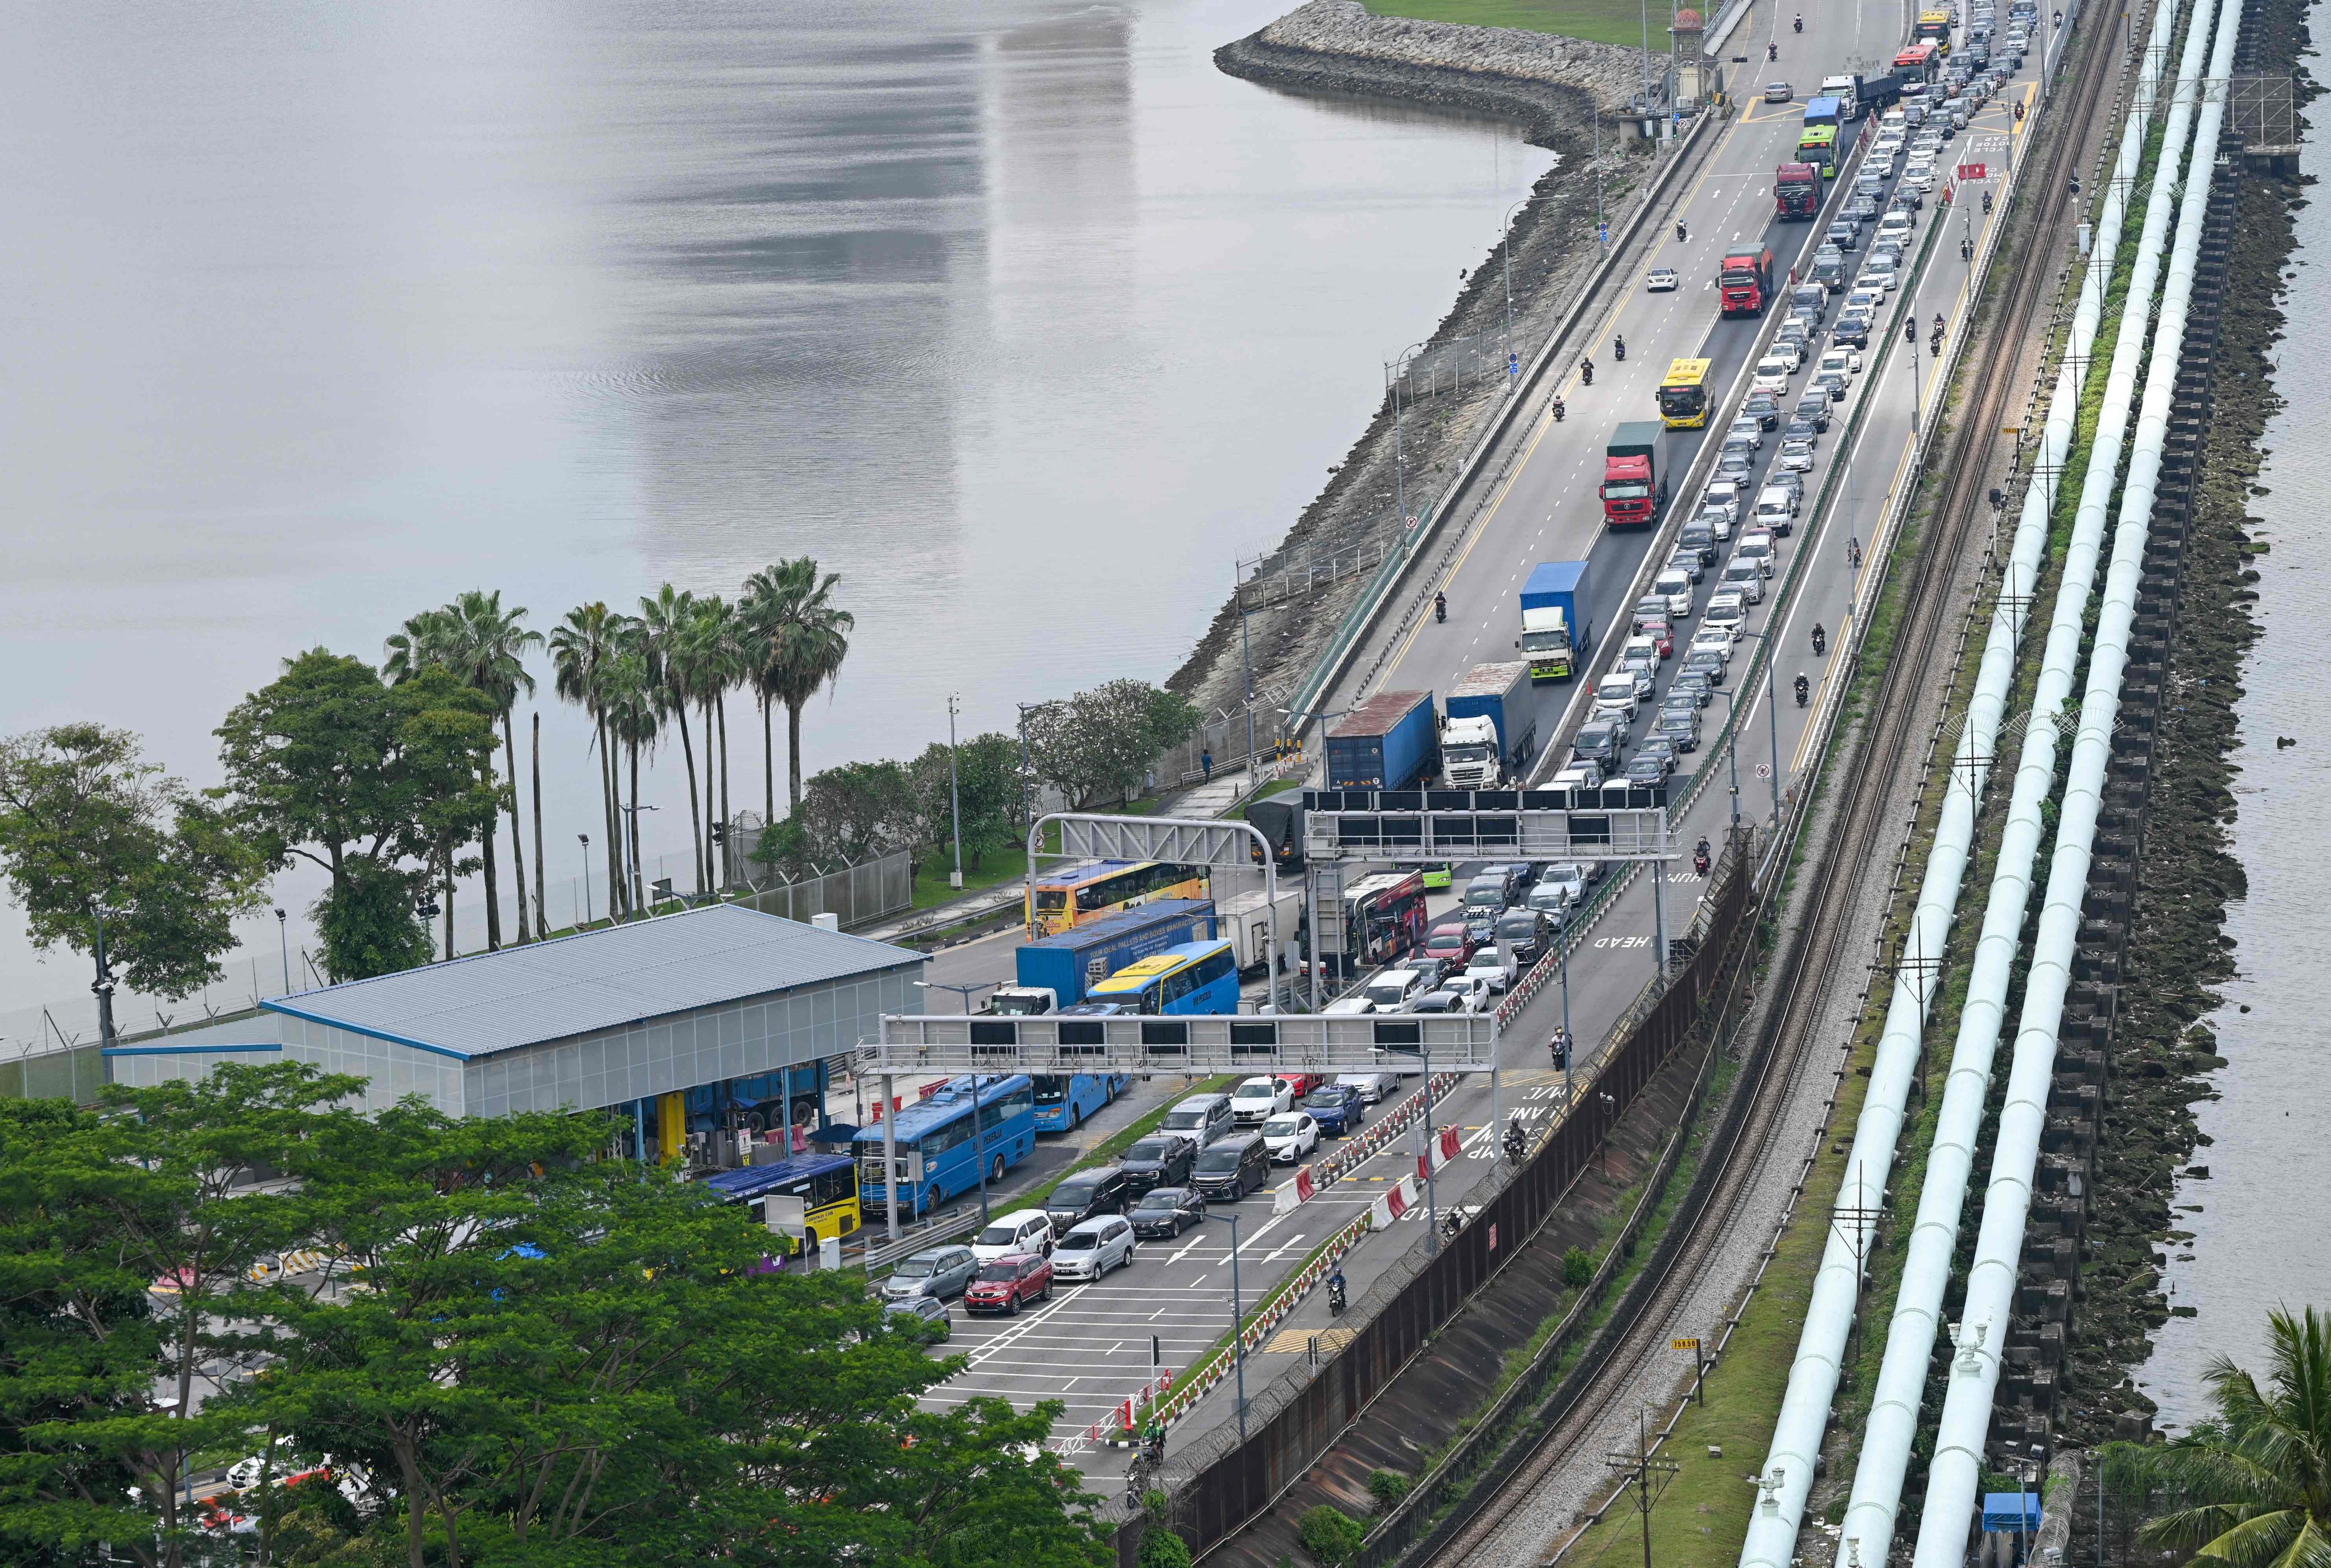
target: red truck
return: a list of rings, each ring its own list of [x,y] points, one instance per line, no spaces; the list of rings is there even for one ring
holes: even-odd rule
[[[1656,471],[1659,441],[1664,428],[1659,420],[1621,423],[1607,445],[1603,482],[1600,488],[1607,527],[1613,528],[1645,527],[1655,523],[1667,497],[1666,478]]]
[[[1719,288],[1722,316],[1759,315],[1772,298],[1774,261],[1770,247],[1754,243],[1735,247],[1726,252],[1719,268]]]
[[[1818,215],[1822,203],[1822,179],[1819,170],[1810,163],[1782,163],[1776,169],[1774,185],[1777,217],[1784,221],[1811,221]]]

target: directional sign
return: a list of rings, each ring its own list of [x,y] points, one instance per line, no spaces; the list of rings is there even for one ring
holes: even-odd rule
[[[1671,1340],[1671,1349],[1678,1351],[1698,1351],[1701,1345],[1698,1337],[1679,1337]]]

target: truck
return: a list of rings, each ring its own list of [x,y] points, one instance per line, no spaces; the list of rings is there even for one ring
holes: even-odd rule
[[[1727,249],[1720,263],[1718,282],[1722,315],[1727,317],[1760,315],[1773,295],[1773,258],[1770,247],[1754,242]]]
[[[1445,701],[1441,735],[1442,776],[1445,786],[1459,789],[1489,789],[1523,775],[1535,751],[1536,717],[1528,690],[1530,673],[1527,660],[1484,663],[1469,671],[1451,690]]]
[[[1777,217],[1784,221],[1812,221],[1819,215],[1822,200],[1822,179],[1819,169],[1810,164],[1787,161],[1776,166],[1774,190]]]
[[[1533,683],[1572,679],[1580,663],[1592,652],[1590,565],[1584,561],[1538,563],[1526,581],[1520,594],[1521,635],[1515,646],[1524,653]]]
[[[1085,1001],[1089,987],[1140,959],[1179,944],[1213,940],[1217,932],[1216,908],[1209,899],[1159,899],[1022,945],[1015,955],[1015,984],[998,988],[990,996],[984,1011],[994,1015],[1028,1016],[1054,1013]]]
[[[1299,794],[1252,800],[1246,808],[1246,821],[1262,834],[1270,846],[1271,857],[1280,870],[1299,868],[1304,864],[1305,813]],[[1251,857],[1257,865],[1263,861],[1263,850],[1258,845],[1250,849]]]
[[[1599,489],[1607,526],[1613,528],[1648,527],[1656,522],[1667,499],[1666,477],[1658,471],[1659,442],[1665,428],[1660,421],[1622,422],[1607,443],[1603,480]]]
[[[1803,124],[1807,127],[1824,125],[1835,128],[1840,125],[1843,117],[1842,100],[1824,94],[1812,98],[1806,102],[1803,114]]]
[[[1860,115],[1881,114],[1899,101],[1902,94],[1903,82],[1901,78],[1890,74],[1870,79],[1860,79]]]
[[[1438,748],[1433,694],[1426,690],[1384,691],[1351,710],[1328,732],[1326,758],[1327,788],[1403,790],[1419,781],[1432,767]]]
[[[1259,889],[1223,900],[1218,912],[1219,936],[1231,942],[1241,974],[1261,973],[1269,962],[1272,904],[1266,889]],[[1303,940],[1303,888],[1299,882],[1282,883],[1278,889],[1278,936],[1282,950],[1282,970],[1293,961],[1284,955]]]
[[[1820,84],[1817,96],[1837,99],[1842,117],[1849,120],[1859,118],[1863,107],[1862,92],[1863,80],[1857,72],[1825,77]]]

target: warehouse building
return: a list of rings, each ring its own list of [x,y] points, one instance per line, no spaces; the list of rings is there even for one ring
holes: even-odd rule
[[[364,1107],[376,1110],[416,1094],[452,1116],[491,1117],[528,1111],[615,1109],[651,1147],[676,1153],[686,1131],[726,1126],[823,1125],[830,1060],[876,1037],[881,1014],[914,1012],[925,956],[915,951],[722,904],[267,1001],[259,1014],[106,1051],[111,1080],[137,1086],[205,1076],[221,1063],[292,1060],[369,1079]]]

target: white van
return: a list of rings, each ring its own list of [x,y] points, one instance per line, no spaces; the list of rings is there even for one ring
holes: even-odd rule
[[[1679,568],[1670,568],[1660,573],[1652,584],[1652,592],[1667,599],[1671,620],[1680,620],[1691,614],[1695,590],[1689,574]],[[1652,661],[1657,662],[1655,648]]]
[[[1756,527],[1769,528],[1777,537],[1786,537],[1791,530],[1796,509],[1795,495],[1786,487],[1773,485],[1760,490],[1754,515]]]
[[[1042,1210],[1023,1210],[999,1216],[980,1232],[971,1246],[974,1256],[983,1262],[1011,1254],[1050,1255],[1055,1242],[1051,1219]]]
[[[1737,594],[1719,594],[1712,600],[1704,618],[1706,627],[1720,627],[1736,638],[1745,621],[1746,613],[1745,601]]]
[[[1772,540],[1760,533],[1742,539],[1733,553],[1733,561],[1747,561],[1755,564],[1767,579],[1773,577],[1776,565],[1776,553]]]

